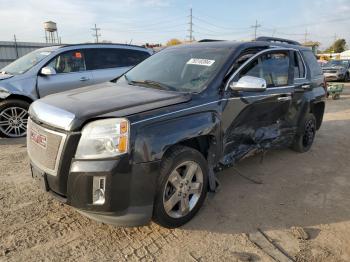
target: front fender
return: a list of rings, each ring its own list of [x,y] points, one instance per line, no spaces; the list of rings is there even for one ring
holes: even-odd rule
[[[137,127],[136,138],[133,147],[133,159],[135,163],[147,162],[161,160],[167,149],[174,145],[186,140],[200,136],[211,135],[218,139],[220,132],[220,120],[214,112],[203,112],[180,117],[168,120],[160,121],[141,127]]]
[[[5,99],[12,94],[6,89],[1,87],[0,88],[0,98],[1,100]]]
[[[38,97],[36,90],[36,77],[14,76],[14,77],[4,80],[0,81],[0,99],[3,100],[10,96],[10,95],[14,95],[26,97],[33,101],[39,98]]]

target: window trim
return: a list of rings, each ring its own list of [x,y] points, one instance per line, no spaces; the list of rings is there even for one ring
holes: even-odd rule
[[[266,53],[280,51],[298,51],[297,49],[293,48],[288,48],[274,47],[270,47],[270,48],[263,50],[257,53],[240,66],[232,75],[227,82],[225,87],[225,91],[227,91],[232,81],[240,71],[244,68],[255,59],[260,56]],[[273,87],[272,87],[270,88],[275,88]]]
[[[295,78],[294,76],[294,80],[305,80],[307,77],[307,71],[305,62],[303,57],[300,51],[298,50],[294,52],[297,53],[298,53],[301,58],[302,63],[304,67],[304,77],[299,78]]]

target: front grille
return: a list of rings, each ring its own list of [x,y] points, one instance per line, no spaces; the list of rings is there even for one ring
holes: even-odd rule
[[[28,154],[32,162],[39,168],[43,171],[51,175],[56,176],[58,167],[59,161],[61,157],[63,146],[66,139],[66,135],[43,127],[35,123],[29,118],[28,120],[27,135],[27,148]]]

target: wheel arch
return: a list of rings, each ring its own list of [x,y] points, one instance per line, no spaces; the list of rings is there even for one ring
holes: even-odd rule
[[[1,102],[7,100],[21,100],[29,103],[30,104],[34,101],[29,97],[22,95],[15,94],[11,94],[5,98],[0,100]]]

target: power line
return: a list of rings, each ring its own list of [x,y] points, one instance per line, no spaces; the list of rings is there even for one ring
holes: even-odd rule
[[[93,35],[95,38],[95,42],[98,43],[99,43],[99,36],[100,36],[102,35],[98,32],[102,29],[98,28],[97,27],[95,23],[95,27],[90,29],[95,32],[93,34]]]
[[[215,27],[225,31],[238,30],[246,29],[249,27],[242,27],[238,28],[232,27],[226,27],[216,24],[210,22],[202,18],[196,17],[198,16],[193,16],[194,19],[200,21],[213,27]],[[216,29],[215,29],[216,31],[218,30]]]
[[[259,24],[258,23],[257,19],[255,25],[251,26],[251,28],[254,28],[254,40],[258,39],[257,38],[257,29],[262,26]]]

